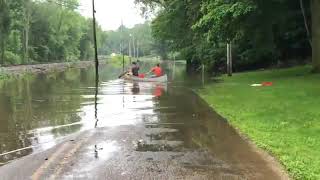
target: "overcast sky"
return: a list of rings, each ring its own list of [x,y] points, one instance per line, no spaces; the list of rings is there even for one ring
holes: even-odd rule
[[[135,6],[134,1],[135,0],[95,0],[96,2],[96,10],[97,12],[96,17],[98,22],[102,27],[105,30],[114,30],[118,28],[121,24],[121,19],[123,19],[123,21],[124,25],[128,27],[132,27],[136,24],[142,23],[144,22],[144,18],[140,16],[139,11]],[[80,0],[81,4],[80,8],[80,12],[85,16],[90,17],[92,17],[92,0]]]

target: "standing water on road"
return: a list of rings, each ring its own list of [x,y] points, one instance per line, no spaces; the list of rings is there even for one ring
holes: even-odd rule
[[[0,163],[4,164],[9,163],[0,168],[0,175],[6,179],[29,177],[60,178],[64,179],[73,178],[85,179],[94,177],[99,179],[160,179],[281,179],[278,173],[274,171],[255,149],[240,137],[235,130],[231,127],[192,91],[185,87],[186,81],[176,76],[176,81],[168,84],[131,82],[115,79],[119,74],[119,69],[111,67],[103,67],[100,71],[100,81],[97,97],[93,69],[76,69],[44,75],[28,76],[6,82],[0,83]],[[72,135],[72,141],[77,141],[69,156],[64,155],[68,145],[59,147],[44,167],[51,167],[50,171],[37,164],[29,161],[32,155],[41,159],[41,152],[47,151],[64,143]],[[24,167],[19,165],[19,161],[27,161],[30,165],[31,170],[22,171]],[[22,169],[16,174],[14,168]],[[57,159],[63,159],[62,163]]]

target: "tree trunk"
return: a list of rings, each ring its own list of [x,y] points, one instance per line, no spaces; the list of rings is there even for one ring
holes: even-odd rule
[[[232,49],[231,44],[229,41],[227,44],[227,72],[228,76],[232,76]]]
[[[316,72],[320,72],[320,0],[311,0],[312,21],[312,57],[313,71]]]
[[[188,59],[186,60],[187,64],[186,62],[186,67],[187,75],[189,75],[193,73],[192,63],[191,59]]]
[[[304,4],[303,0],[300,0],[300,6],[302,14],[304,19],[304,23],[307,35],[307,37],[309,41],[311,48],[312,46],[311,34],[310,32],[307,18],[306,13],[304,6]]]
[[[30,23],[30,2],[27,0],[26,0],[24,6],[24,15],[25,17],[24,22],[23,37],[24,35],[23,50],[23,61],[26,63],[30,62],[29,61],[29,39]]]
[[[25,42],[25,60],[28,64],[29,62],[29,36],[30,22],[29,24],[30,18],[28,13],[27,20],[27,22],[25,32],[26,33],[25,36],[26,37]]]
[[[28,63],[29,59],[28,48],[29,50],[29,26],[26,24],[25,25],[23,32],[24,39],[23,48],[23,61],[26,63]],[[28,23],[26,22],[24,23]]]
[[[0,42],[1,40],[0,44],[1,42],[0,47],[1,55],[0,59],[1,57],[0,61],[0,64],[3,65],[4,63],[4,59],[5,47],[4,43],[5,45],[4,40],[5,39],[1,39]]]

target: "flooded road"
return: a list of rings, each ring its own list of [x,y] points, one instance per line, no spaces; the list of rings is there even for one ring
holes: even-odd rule
[[[26,77],[1,84],[0,103],[0,161],[3,165],[0,169],[0,179],[171,179],[286,179],[278,169],[251,145],[241,138],[236,131],[232,128],[191,90],[187,88],[177,74],[175,82],[166,84],[152,83],[136,83],[115,79],[119,73],[118,68],[104,67],[100,73],[101,79],[97,96],[95,86],[94,73],[92,69],[86,70],[73,69],[69,71],[50,74]]]

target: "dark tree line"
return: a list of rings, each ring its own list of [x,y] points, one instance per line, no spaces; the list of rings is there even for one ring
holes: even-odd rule
[[[79,4],[78,0],[0,0],[0,63],[5,65],[16,64],[71,61],[82,60],[90,60],[93,56],[93,52],[92,21],[80,15],[77,11]],[[104,45],[106,40],[106,33],[102,31],[98,26],[98,36],[100,48]],[[104,52],[100,50],[102,54]]]
[[[187,60],[188,64],[193,67],[203,63],[209,65],[213,71],[221,70],[221,67],[225,67],[226,59],[226,43],[233,43],[233,56],[235,64],[234,69],[240,70],[254,69],[273,66],[285,66],[299,63],[303,63],[312,56],[313,67],[316,72],[320,70],[320,0],[273,0],[269,1],[257,0],[136,0],[136,3],[140,5],[143,13],[147,14],[151,11],[156,12],[156,17],[152,23],[153,36],[159,41],[164,42],[169,49],[169,51],[180,52],[183,58]]]

